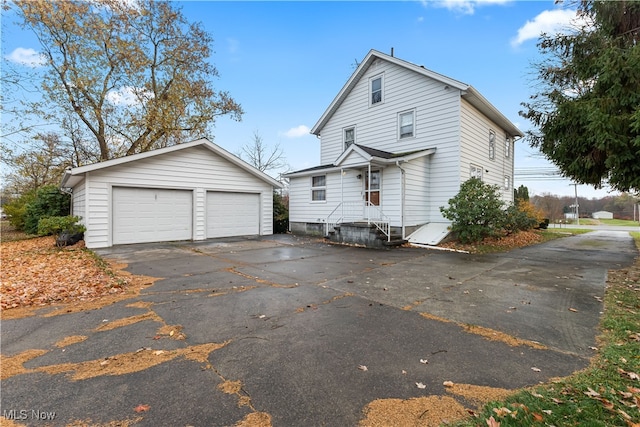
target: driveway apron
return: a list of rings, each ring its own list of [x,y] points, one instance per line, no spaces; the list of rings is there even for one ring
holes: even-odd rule
[[[98,251],[104,257],[127,263],[130,273],[162,278],[133,298],[96,309],[50,316],[54,308],[42,308],[32,317],[2,321],[2,355],[21,368],[2,379],[2,415],[24,425],[106,424],[112,422],[154,426],[232,426],[268,414],[274,426],[318,425],[337,426],[357,425],[367,404],[377,399],[447,395],[443,382],[511,389],[532,385],[585,368],[595,353],[595,340],[608,270],[629,266],[638,252],[628,232],[598,231],[499,254],[476,255],[412,248],[377,250],[330,245],[321,241],[290,236],[122,246]],[[456,397],[466,407],[471,403]]]

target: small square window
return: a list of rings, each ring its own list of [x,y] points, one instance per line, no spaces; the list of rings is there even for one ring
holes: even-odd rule
[[[399,114],[399,135],[400,139],[404,138],[413,137],[414,135],[414,111]]]
[[[475,165],[471,164],[470,167],[470,178],[476,178],[482,180],[483,175],[483,171],[482,167]]]
[[[371,80],[371,105],[377,104],[382,102],[382,75]]]
[[[495,132],[491,131],[490,130],[489,137],[489,159],[493,160],[495,157],[495,144],[496,136]]]
[[[326,201],[326,175],[320,175],[318,176],[312,176],[311,191],[311,201]]]
[[[345,150],[351,145],[355,143],[355,129],[356,128],[353,127],[344,129],[344,148]]]

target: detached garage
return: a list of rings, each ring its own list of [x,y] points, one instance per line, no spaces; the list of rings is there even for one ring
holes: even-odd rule
[[[88,248],[98,248],[121,244],[204,239],[235,236],[272,234],[273,190],[282,186],[277,181],[206,139],[196,141],[67,170],[60,186],[72,193],[72,214],[81,217],[86,229],[85,242]]]

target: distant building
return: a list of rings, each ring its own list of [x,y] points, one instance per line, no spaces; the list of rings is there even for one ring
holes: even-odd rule
[[[577,217],[575,212],[566,212],[568,213],[564,213],[564,218],[567,219],[576,219]]]
[[[592,214],[592,218],[597,219],[613,219],[613,214],[612,212],[604,211],[597,211]]]

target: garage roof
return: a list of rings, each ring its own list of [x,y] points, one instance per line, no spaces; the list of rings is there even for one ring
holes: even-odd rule
[[[85,173],[115,166],[181,150],[188,149],[199,146],[205,147],[216,154],[264,181],[277,188],[283,188],[282,184],[268,175],[234,155],[223,149],[206,138],[202,138],[197,140],[172,146],[100,162],[74,168],[66,170],[63,176],[61,184],[61,188],[72,188],[80,182],[81,182]]]

